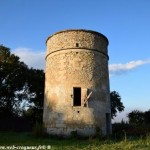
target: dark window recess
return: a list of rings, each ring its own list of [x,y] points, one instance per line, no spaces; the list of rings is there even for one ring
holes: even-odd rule
[[[74,99],[72,100],[74,100],[73,105],[76,106],[81,106],[81,88],[74,87],[73,89],[73,93],[74,97],[73,95]]]
[[[76,47],[79,47],[79,43],[76,43]]]

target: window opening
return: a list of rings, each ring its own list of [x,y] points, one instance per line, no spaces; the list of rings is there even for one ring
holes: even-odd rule
[[[79,43],[76,43],[76,47],[79,47]]]
[[[74,87],[73,89],[73,93],[74,97],[73,95],[74,99],[72,100],[74,100],[73,104],[75,105],[73,106],[81,106],[81,88],[77,87]]]

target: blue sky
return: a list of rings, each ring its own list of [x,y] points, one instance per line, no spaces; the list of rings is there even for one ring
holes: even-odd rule
[[[48,36],[60,30],[69,29],[86,29],[98,31],[105,35],[109,41],[109,53],[110,87],[111,91],[116,90],[121,95],[122,101],[125,106],[125,111],[119,115],[115,121],[125,116],[130,111],[136,109],[142,110],[144,111],[150,109],[150,98],[149,94],[150,84],[150,22],[150,1],[148,0],[100,0],[28,0],[0,0],[0,44],[11,48],[12,52],[19,56],[27,64],[31,67],[40,68],[44,69],[45,63],[44,56],[45,58],[46,47],[45,42]]]

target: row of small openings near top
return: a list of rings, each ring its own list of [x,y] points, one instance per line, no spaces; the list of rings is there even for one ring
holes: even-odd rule
[[[79,43],[77,43],[76,42],[75,47],[79,47]],[[62,46],[62,48],[63,48],[63,47]]]

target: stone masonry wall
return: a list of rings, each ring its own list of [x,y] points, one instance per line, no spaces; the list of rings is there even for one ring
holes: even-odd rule
[[[107,38],[103,35],[99,33],[94,31],[84,30],[67,30],[59,32],[58,32],[48,38],[46,42],[47,46],[47,55],[51,54],[51,53],[59,50],[63,50],[75,48],[79,48],[78,47],[92,50],[96,50],[101,52],[107,55],[107,48],[108,42]]]
[[[106,38],[102,35],[95,32],[83,30],[70,30],[68,31],[62,31],[55,34],[48,38],[47,43],[46,71],[45,80],[45,94],[44,111],[43,120],[48,133],[53,134],[64,135],[68,136],[73,131],[77,130],[78,134],[85,135],[94,135],[98,126],[105,135],[106,133],[106,113],[110,114],[109,84],[108,69],[108,65],[107,46],[108,42]],[[73,106],[73,87],[81,87],[81,106]],[[85,104],[85,98],[91,91],[92,93],[88,101]]]

